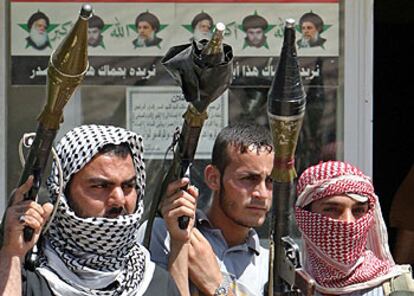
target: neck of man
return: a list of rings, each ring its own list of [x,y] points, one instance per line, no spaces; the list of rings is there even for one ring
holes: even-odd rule
[[[221,230],[224,237],[229,247],[242,244],[246,241],[250,228],[250,227],[243,226],[237,223],[226,215],[222,209],[220,205],[218,193],[214,193],[213,200],[211,205],[207,211],[207,215],[209,220],[213,227]]]

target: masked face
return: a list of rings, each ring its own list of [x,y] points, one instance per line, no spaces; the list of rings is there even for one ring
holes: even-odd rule
[[[311,212],[297,208],[296,211],[296,217],[299,228],[303,234],[308,248],[324,260],[331,260],[346,267],[342,271],[350,270],[362,256],[366,248],[367,238],[368,232],[374,221],[373,210],[363,207],[357,209],[367,210],[362,214],[358,212],[361,217],[356,220],[351,219],[345,220],[343,216],[339,219],[331,218],[329,216],[336,215],[342,211],[335,212],[339,205],[332,205],[325,204],[323,205],[312,205],[312,208],[325,209],[321,214],[317,212]]]
[[[325,294],[345,295],[355,290],[354,284],[362,284],[364,288],[378,286],[376,279],[388,272],[392,258],[388,250],[386,233],[382,232],[385,227],[371,179],[356,167],[342,161],[327,161],[310,167],[303,172],[297,183],[297,197],[295,213],[296,221],[303,238],[303,251],[306,259],[304,263],[305,268],[320,286],[318,290]],[[337,288],[345,288],[339,292]]]

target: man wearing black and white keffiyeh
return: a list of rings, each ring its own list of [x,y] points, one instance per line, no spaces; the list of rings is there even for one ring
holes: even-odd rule
[[[34,202],[24,201],[23,196],[30,188],[33,182],[31,178],[15,192],[13,205],[8,208],[6,215],[4,244],[0,252],[0,294],[5,295],[133,295],[180,295],[176,285],[170,275],[150,262],[148,250],[136,243],[136,233],[143,210],[142,199],[145,187],[145,171],[143,156],[142,138],[136,134],[127,130],[110,126],[84,125],[70,131],[62,138],[57,147],[57,153],[62,166],[63,188],[53,221],[40,244],[40,266],[33,272],[25,269],[21,264],[25,255],[38,239],[41,229],[52,212],[52,206],[48,203],[42,206]],[[59,169],[54,161],[51,173],[47,181],[47,186],[53,200],[59,193]],[[35,235],[31,242],[24,242],[22,233],[25,226],[35,229]]]

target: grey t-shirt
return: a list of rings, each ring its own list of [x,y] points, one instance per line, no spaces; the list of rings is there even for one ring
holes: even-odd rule
[[[250,229],[246,242],[240,245],[229,247],[226,242],[220,229],[213,228],[204,212],[197,210],[196,217],[197,227],[209,242],[215,253],[223,276],[229,283],[236,295],[242,295],[251,296],[263,295],[264,287],[267,282],[268,276],[268,266],[269,254],[268,250],[260,246],[260,241],[257,233],[254,229]],[[170,249],[170,238],[163,219],[156,218],[153,226],[150,246],[151,260],[160,266],[167,269]],[[139,228],[138,242],[142,243],[145,234],[146,222]],[[192,295],[198,295],[192,286]]]

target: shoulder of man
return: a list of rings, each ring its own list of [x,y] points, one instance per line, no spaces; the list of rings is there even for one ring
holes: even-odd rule
[[[40,273],[30,271],[22,267],[22,295],[27,296],[51,296],[53,295],[52,291],[47,282]]]
[[[385,282],[382,286],[384,291],[384,295],[386,296],[390,295],[391,296],[395,296],[414,295],[414,280],[412,276],[412,269],[407,266],[408,267],[404,273]]]
[[[156,265],[154,273],[153,278],[149,286],[143,296],[158,295],[179,296],[180,294],[178,289],[173,279],[169,273],[165,270],[157,266]]]
[[[169,268],[168,267],[168,258],[170,250],[170,237],[164,221],[162,218],[157,217],[154,221],[151,233],[151,238],[150,242],[149,251],[151,256],[151,260],[165,269]],[[142,245],[144,239],[147,226],[147,221],[144,221],[139,228],[137,234],[137,242]]]

